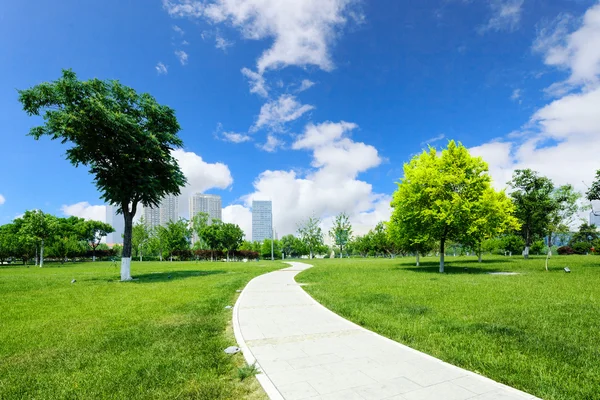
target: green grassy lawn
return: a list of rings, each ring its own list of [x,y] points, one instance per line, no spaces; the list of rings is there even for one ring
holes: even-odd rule
[[[47,264],[44,269],[0,266],[0,399],[140,399],[161,398],[236,399],[246,398],[263,399],[264,394],[254,377],[240,382],[237,368],[244,365],[242,354],[227,356],[222,350],[236,344],[230,327],[231,311],[223,307],[234,304],[239,290],[253,277],[285,266],[276,262],[227,263],[157,262],[132,263],[132,274],[139,281],[120,283],[118,269],[108,263],[87,263],[79,264]]]
[[[448,257],[447,273],[439,275],[437,259],[427,258],[420,269],[414,266],[414,258],[372,259],[314,260],[315,267],[300,274],[297,281],[310,284],[304,287],[316,300],[337,313],[371,330],[446,361],[546,399],[600,399],[600,256],[554,256],[551,261],[552,270],[545,273],[543,256],[528,259],[486,256],[482,265],[473,257]],[[513,276],[489,275],[490,271],[507,271],[520,273]],[[573,272],[568,274],[561,269],[567,265]]]

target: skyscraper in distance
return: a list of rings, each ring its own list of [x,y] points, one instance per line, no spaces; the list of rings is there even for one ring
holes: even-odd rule
[[[115,230],[115,232],[111,233],[106,236],[106,243],[111,245],[114,244],[123,244],[124,222],[123,215],[117,214],[117,207],[112,205],[106,205],[106,215],[105,219],[107,224],[111,225]]]
[[[174,222],[178,221],[179,217],[179,200],[178,196],[172,195],[166,195],[162,200],[160,206],[160,225],[165,226],[170,222]]]
[[[272,222],[273,218],[272,213],[272,201],[252,201],[252,240],[256,242],[262,242],[266,239],[272,239]]]
[[[148,230],[152,230],[159,226],[160,226],[160,207],[143,207],[143,212],[142,217],[143,215],[144,223]]]
[[[589,217],[589,221],[590,225],[594,225],[599,228],[600,228],[600,211],[591,211]]]
[[[201,212],[208,214],[209,218],[209,223],[213,220],[222,220],[222,204],[221,197],[217,195],[197,193],[189,197],[189,212],[190,220],[192,220],[194,216]]]

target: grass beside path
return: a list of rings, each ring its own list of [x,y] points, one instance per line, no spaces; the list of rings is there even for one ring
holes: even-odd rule
[[[544,272],[544,257],[537,257],[527,260],[521,258],[492,257],[480,264],[472,257],[448,257],[447,273],[439,275],[437,259],[426,258],[420,268],[414,267],[414,258],[372,259],[314,260],[315,267],[297,275],[297,281],[310,284],[303,288],[325,306],[356,323],[392,339],[456,365],[525,391],[547,400],[600,399],[600,256],[556,256],[551,259],[552,271]],[[519,272],[519,275],[506,276],[486,274],[493,271]],[[561,269],[567,265],[573,272],[568,274]]]
[[[0,266],[0,399],[102,399],[163,399],[172,398],[223,399],[264,399],[264,393],[254,378],[239,381],[237,368],[244,365],[241,353],[230,357],[222,351],[235,343],[230,326],[232,311],[223,307],[234,304],[239,290],[253,277],[286,266],[277,262],[246,263],[132,262],[133,277],[139,281],[119,283],[119,271],[106,262],[79,264],[49,264],[42,269]]]

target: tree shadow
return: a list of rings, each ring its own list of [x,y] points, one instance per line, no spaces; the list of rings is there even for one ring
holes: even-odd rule
[[[486,274],[504,271],[496,268],[486,267],[486,264],[494,264],[499,262],[495,260],[491,260],[487,262],[478,263],[476,259],[472,262],[463,260],[452,263],[445,263],[444,270],[444,274]],[[425,261],[427,262],[421,262],[419,267],[415,266],[411,267],[403,266],[399,266],[394,269],[398,270],[402,270],[411,272],[439,274],[439,262]]]
[[[203,270],[184,270],[178,271],[157,272],[142,274],[137,274],[133,275],[133,283],[148,283],[165,282],[189,278],[207,276],[227,273],[227,271],[217,270],[201,271]],[[118,279],[108,279],[108,282],[117,282],[120,280]],[[91,280],[104,280],[106,279],[95,278]]]

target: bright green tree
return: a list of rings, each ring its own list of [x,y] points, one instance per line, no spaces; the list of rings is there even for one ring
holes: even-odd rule
[[[115,232],[114,228],[109,224],[99,221],[90,220],[84,222],[82,226],[84,238],[92,249],[92,260],[96,262],[96,251],[101,242],[102,238],[107,236],[109,234]]]
[[[284,254],[286,258],[294,257],[298,257],[304,254],[303,246],[304,246],[301,240],[295,236],[291,234],[282,237],[280,241],[281,250],[283,254]]]
[[[33,239],[39,246],[40,252],[39,256],[40,262],[39,266],[43,268],[44,258],[44,243],[54,235],[57,223],[56,218],[39,210],[34,210],[32,211],[26,211],[22,218],[23,222],[21,229],[21,233]]]
[[[349,220],[349,216],[343,212],[336,216],[334,221],[333,226],[329,232],[329,235],[333,241],[335,245],[339,247],[340,251],[340,258],[344,257],[343,256],[343,252],[344,248],[352,238],[352,226]]]
[[[403,233],[402,237],[411,236],[413,243],[429,243],[433,241],[439,242],[440,272],[444,272],[445,245],[448,240],[462,240],[473,225],[477,215],[475,211],[480,207],[479,201],[491,186],[491,179],[487,172],[488,166],[481,158],[471,156],[463,145],[450,141],[447,148],[439,154],[434,148],[415,157],[408,163],[404,165],[404,176],[399,183],[391,204],[393,208],[393,215],[390,223],[405,225],[400,228]]]
[[[221,232],[220,231],[221,246],[227,253],[227,259],[229,262],[231,254],[239,249],[244,240],[245,235],[242,229],[238,225],[230,223],[224,223],[219,225]]]
[[[201,234],[202,230],[211,223],[210,219],[208,214],[204,212],[200,212],[192,217],[191,224],[195,242],[193,247],[197,249],[202,249],[206,248],[206,244],[205,244]]]
[[[323,241],[323,234],[320,226],[321,222],[320,218],[314,217],[310,217],[298,226],[298,233],[301,240],[308,250],[310,259],[312,259],[315,253],[319,249],[321,249],[324,244]]]
[[[271,243],[271,239],[266,239],[261,243],[260,254],[261,258],[266,259],[271,259],[271,249],[272,251]],[[282,258],[281,245],[279,240],[273,240],[273,256],[276,260]]]
[[[150,240],[150,232],[143,217],[142,217],[138,223],[133,226],[132,231],[132,250],[139,256],[139,260],[142,261],[144,248],[148,245],[148,241]]]
[[[486,240],[496,237],[506,232],[511,232],[519,229],[520,225],[517,219],[514,215],[515,209],[514,205],[504,191],[497,192],[490,187],[485,191],[480,199],[476,203],[472,210],[474,218],[463,239],[463,243],[468,244],[478,253],[479,262],[482,262],[482,243]]]
[[[199,235],[211,251],[211,261],[214,260],[214,252],[223,250],[223,243],[221,235],[222,235],[222,231],[220,226],[222,222],[216,221],[202,229]]]
[[[75,166],[84,165],[89,169],[103,200],[117,207],[124,219],[124,238],[121,267],[121,281],[131,280],[130,265],[131,260],[133,219],[139,204],[146,206],[158,206],[162,198],[169,194],[179,195],[181,187],[187,182],[171,151],[184,145],[177,134],[180,129],[173,109],[159,104],[149,93],[139,94],[134,90],[115,81],[104,81],[97,79],[79,81],[72,70],[63,70],[62,77],[55,81],[43,83],[26,90],[19,91],[19,99],[28,115],[43,116],[44,124],[31,128],[30,135],[37,139],[46,136],[72,145],[66,152],[68,160]]]
[[[523,252],[523,257],[528,258],[530,247],[533,242],[542,238],[549,232],[553,217],[557,212],[559,208],[559,204],[553,198],[554,186],[551,180],[530,169],[515,170],[512,180],[509,183],[512,189],[511,195],[515,208],[515,215],[521,224],[520,233],[525,243],[525,248]]]
[[[188,250],[190,247],[191,233],[187,219],[180,219],[177,221],[169,221],[166,226],[166,236],[165,249],[170,257],[170,261],[173,261],[173,256],[176,251]]]

